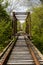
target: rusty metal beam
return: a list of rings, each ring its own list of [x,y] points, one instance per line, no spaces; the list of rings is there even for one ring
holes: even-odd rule
[[[15,15],[26,15],[30,12],[15,12]]]
[[[17,19],[15,15],[15,12],[13,12],[13,34],[14,36],[17,32]]]
[[[29,36],[31,40],[31,16],[29,11],[26,19],[26,32]]]

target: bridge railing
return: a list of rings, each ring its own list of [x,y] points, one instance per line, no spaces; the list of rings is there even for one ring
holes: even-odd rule
[[[0,55],[0,65],[5,65],[11,52],[13,48],[14,47],[18,37],[16,35],[15,39],[16,37],[15,42],[13,37],[13,39],[3,51]]]

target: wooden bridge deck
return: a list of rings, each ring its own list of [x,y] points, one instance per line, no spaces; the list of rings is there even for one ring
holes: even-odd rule
[[[31,54],[30,55],[30,51],[29,48],[28,48],[24,38],[24,36],[19,36],[15,46],[14,47],[12,51],[8,60],[7,65],[17,65],[21,64],[19,65],[23,64],[27,65],[25,64],[31,65],[35,65],[34,61]],[[41,61],[41,59],[38,55],[38,59],[40,59]],[[37,54],[37,53],[36,52],[36,54]]]
[[[43,65],[43,61],[39,55],[33,44],[31,42],[26,35],[22,34],[20,34],[17,38],[16,36],[16,40],[14,44],[14,40],[8,45],[4,52],[0,57],[0,65]]]
[[[31,55],[27,47],[26,43],[24,39],[24,36],[19,36],[15,46],[12,51],[8,61],[7,64],[7,65],[10,64],[25,64],[23,63],[28,64],[29,62],[27,61],[32,60],[33,60]],[[33,63],[33,62],[32,61],[32,63]]]

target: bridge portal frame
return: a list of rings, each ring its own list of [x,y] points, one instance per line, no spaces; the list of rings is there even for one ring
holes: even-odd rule
[[[25,18],[26,24],[26,30],[25,31],[28,35],[28,37],[29,35],[31,39],[31,17],[30,12],[13,12],[13,34],[15,35],[17,32],[17,24],[18,18],[17,20],[16,15],[27,15],[26,20]]]

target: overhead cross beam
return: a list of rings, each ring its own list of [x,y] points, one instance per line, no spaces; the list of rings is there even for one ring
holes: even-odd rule
[[[25,20],[27,16],[28,15],[23,15],[19,14],[21,15],[16,15],[17,19],[20,20]]]
[[[15,12],[15,15],[18,20],[25,20],[29,12]]]
[[[27,12],[15,12],[15,15],[27,15],[29,13]]]

